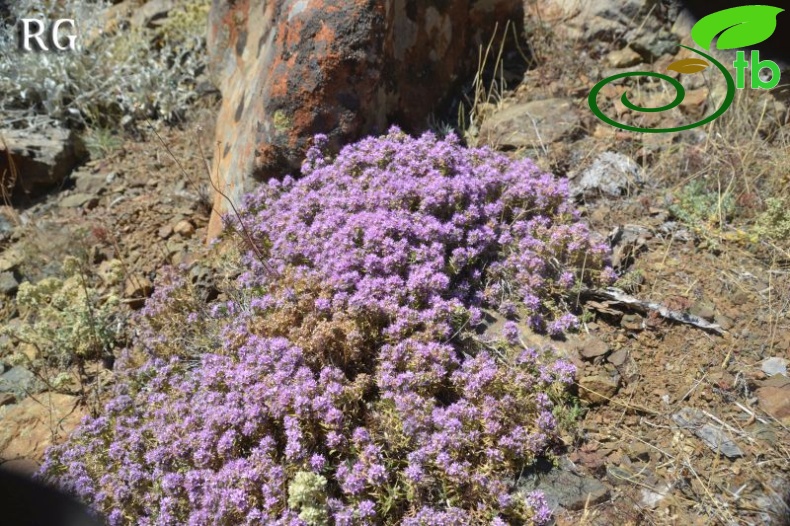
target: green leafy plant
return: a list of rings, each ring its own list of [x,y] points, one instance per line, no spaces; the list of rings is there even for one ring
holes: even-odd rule
[[[777,240],[786,240],[790,238],[790,213],[787,200],[778,198],[769,198],[766,202],[766,209],[758,218],[753,230],[759,236],[765,236]]]
[[[288,492],[288,506],[295,510],[299,510],[299,518],[311,526],[319,526],[328,524],[328,511],[326,503],[326,489],[327,481],[325,477],[312,472],[301,471],[297,473],[289,485]]]
[[[690,227],[700,231],[722,225],[731,218],[735,210],[735,200],[732,195],[726,192],[722,193],[710,191],[702,179],[695,179],[689,183],[680,191],[676,202],[669,207],[671,213],[678,219]]]
[[[43,360],[63,367],[75,361],[99,358],[111,353],[122,338],[123,324],[118,316],[120,296],[112,290],[103,289],[88,276],[77,258],[69,256],[64,261],[62,268],[63,277],[47,277],[35,283],[23,282],[20,286],[16,298],[21,317],[21,323],[4,327],[2,332],[10,336],[9,343],[20,342],[34,347]],[[16,353],[11,356],[11,362],[17,362],[25,358]]]
[[[90,129],[83,137],[86,148],[90,155],[91,159],[97,159],[105,157],[113,151],[119,148],[123,143],[122,139],[112,128],[96,127]]]

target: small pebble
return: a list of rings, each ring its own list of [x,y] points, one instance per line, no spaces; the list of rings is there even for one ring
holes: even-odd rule
[[[174,232],[184,237],[190,237],[194,233],[195,229],[193,224],[187,220],[182,220],[177,223],[173,229]]]
[[[787,376],[787,370],[788,360],[783,358],[777,357],[773,357],[765,360],[763,363],[761,368],[764,373],[769,376],[773,376],[777,374],[781,374]]]

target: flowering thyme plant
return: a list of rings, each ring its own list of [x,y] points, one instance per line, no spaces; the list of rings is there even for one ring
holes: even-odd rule
[[[392,524],[427,525],[547,523],[549,512],[540,494],[515,491],[516,475],[538,456],[549,455],[557,437],[554,410],[575,369],[552,353],[519,346],[518,326],[508,323],[500,346],[492,349],[474,336],[489,308],[525,322],[534,330],[560,334],[577,324],[564,299],[578,281],[597,283],[610,280],[606,246],[596,242],[571,207],[565,183],[539,171],[530,160],[513,161],[488,149],[466,149],[453,136],[440,141],[430,133],[414,139],[394,128],[386,135],[347,146],[333,159],[322,153],[323,136],[308,154],[301,179],[269,183],[248,196],[241,220],[258,249],[245,257],[239,299],[215,305],[212,311],[220,326],[220,349],[195,359],[153,357],[144,367],[128,369],[104,415],[85,422],[66,444],[51,449],[41,473],[67,487],[108,517],[110,524]]]

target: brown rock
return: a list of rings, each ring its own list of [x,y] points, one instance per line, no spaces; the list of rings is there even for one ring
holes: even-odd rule
[[[607,402],[616,394],[619,388],[619,381],[608,376],[599,374],[582,377],[579,381],[579,395],[582,400],[592,404],[599,404]]]
[[[90,209],[95,208],[99,201],[97,197],[93,195],[81,193],[77,193],[64,197],[61,201],[60,206],[64,208],[77,208],[84,207]]]
[[[177,223],[173,229],[174,232],[186,238],[191,237],[195,230],[194,225],[190,221],[186,220],[182,220]]]
[[[756,392],[760,408],[777,419],[785,425],[790,425],[790,384],[783,387],[760,387]]]
[[[642,61],[641,55],[628,47],[611,52],[607,57],[607,59],[612,66],[616,68],[624,68],[640,64]]]
[[[33,460],[25,458],[21,458],[19,459],[10,460],[0,464],[0,470],[11,472],[22,475],[31,476],[38,470],[39,464]]]
[[[451,0],[440,2],[407,2],[392,0],[349,2],[345,0],[248,0],[242,1],[214,0],[209,17],[208,41],[210,78],[222,93],[222,105],[217,119],[216,141],[219,145],[217,171],[212,176],[219,189],[236,204],[255,181],[297,172],[314,134],[325,133],[333,150],[364,135],[384,132],[390,122],[396,122],[409,132],[424,127],[430,114],[446,99],[450,87],[477,66],[479,45],[486,43],[497,22],[501,32],[506,20],[524,20],[524,2],[509,0]],[[220,215],[212,213],[208,235],[214,238],[221,229]],[[221,214],[230,209],[223,197],[216,192],[214,209]]]
[[[494,114],[481,125],[480,136],[482,140],[499,148],[536,148],[562,140],[576,130],[580,124],[580,118],[571,100],[567,99],[543,99],[514,105]]]
[[[702,114],[701,113],[709,96],[709,90],[704,87],[701,88],[687,91],[683,100],[680,104],[680,108],[685,112],[694,115]]]
[[[607,354],[610,349],[608,344],[599,338],[593,337],[585,340],[581,345],[580,353],[582,357],[590,359]]]
[[[621,320],[621,327],[630,330],[638,331],[644,329],[644,321],[642,317],[636,314],[628,314],[623,316]]]
[[[733,294],[730,298],[732,303],[737,306],[741,306],[749,302],[751,298],[749,294],[743,291],[738,291]]]
[[[0,428],[0,457],[5,459],[24,458],[39,460],[48,446],[60,441],[77,426],[85,412],[78,404],[78,398],[64,394],[48,392],[32,397],[28,397],[18,404],[9,408],[3,417],[3,424]]]
[[[624,364],[628,357],[628,350],[625,348],[621,348],[613,353],[608,357],[608,361],[615,366],[619,367]]]
[[[15,269],[25,261],[25,256],[21,248],[15,245],[0,252],[0,272],[5,272]]]
[[[761,387],[766,387],[779,388],[790,387],[790,378],[782,374],[778,374],[771,376],[766,379],[766,375],[761,371],[757,372],[760,376],[758,379],[757,384]]]
[[[158,229],[158,236],[162,239],[166,239],[168,238],[173,234],[174,230],[170,225],[165,225]]]
[[[715,316],[715,309],[713,305],[708,302],[704,301],[696,301],[689,309],[689,313],[693,315],[703,319],[707,321],[713,321]]]
[[[714,317],[714,322],[719,325],[722,329],[726,331],[731,329],[734,325],[733,320],[726,316],[722,314],[716,314]]]
[[[41,354],[38,347],[29,343],[20,343],[17,347],[17,351],[23,355],[32,362],[40,358]]]
[[[77,171],[70,176],[74,180],[75,186],[75,191],[79,194],[87,194],[93,196],[104,194],[108,183],[108,176],[103,174],[94,174],[87,171]]]
[[[130,20],[133,26],[140,27],[154,27],[165,18],[172,9],[178,5],[177,0],[150,0],[134,10],[134,13]]]

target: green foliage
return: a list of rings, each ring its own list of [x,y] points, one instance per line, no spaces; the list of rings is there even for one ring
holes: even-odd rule
[[[639,268],[628,272],[619,278],[614,284],[615,287],[619,288],[628,293],[634,293],[638,291],[645,279],[643,272]]]
[[[669,207],[671,213],[682,222],[696,229],[710,228],[723,225],[725,221],[731,218],[735,209],[735,201],[731,194],[709,191],[703,179],[695,179],[686,185],[680,192],[675,203]]]
[[[122,325],[116,321],[120,300],[117,294],[107,291],[102,295],[98,287],[84,272],[78,260],[70,256],[65,259],[62,268],[64,277],[47,277],[35,283],[24,282],[18,287],[17,302],[22,322],[4,327],[1,331],[10,336],[9,344],[15,340],[35,347],[46,361],[54,361],[62,365],[67,364],[76,358],[91,359],[100,357],[103,352],[110,352],[121,338]],[[12,361],[18,361],[19,355],[10,357]]]
[[[123,141],[119,135],[115,131],[110,128],[97,127],[90,129],[89,133],[84,134],[83,138],[86,148],[90,155],[91,159],[99,159],[105,157],[114,150],[118,149],[122,145]]]
[[[328,515],[326,503],[326,489],[327,481],[325,477],[312,472],[301,471],[296,473],[288,488],[288,505],[291,509],[299,510],[299,518],[311,526],[328,525]]]
[[[766,202],[767,206],[766,210],[759,216],[753,230],[759,236],[763,236],[778,240],[785,240],[790,239],[790,213],[787,200],[778,198],[769,198]]]

